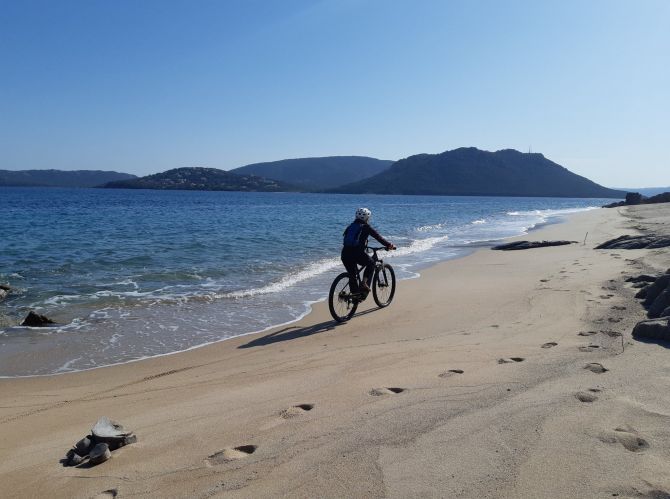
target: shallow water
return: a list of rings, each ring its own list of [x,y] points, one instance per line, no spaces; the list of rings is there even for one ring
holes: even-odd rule
[[[521,234],[540,224],[559,220],[563,214],[599,206],[608,200],[598,199],[332,195],[313,194],[23,188],[0,188],[0,282],[11,284],[15,291],[0,305],[0,376],[47,374],[85,369],[168,353],[255,331],[302,317],[313,302],[324,298],[334,276],[342,271],[339,255],[342,232],[358,206],[368,206],[373,212],[372,224],[400,249],[384,257],[394,265],[400,278],[409,278],[433,262],[465,255],[475,246]],[[36,329],[17,326],[30,309],[46,315],[60,323],[57,327]]]

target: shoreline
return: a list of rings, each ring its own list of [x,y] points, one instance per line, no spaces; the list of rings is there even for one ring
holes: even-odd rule
[[[314,313],[314,306],[321,303],[327,306],[327,294],[323,299],[305,301],[302,305],[306,307],[305,311],[297,317],[284,322],[270,325],[261,329],[215,340],[192,346],[184,349],[136,358],[88,368],[41,374],[9,375],[0,375],[0,380],[7,379],[15,379],[48,377],[85,372],[155,359],[174,355],[208,347],[223,342],[252,335],[261,334],[297,323]],[[466,245],[452,246],[455,250],[464,252],[463,254],[442,260],[428,263],[423,266],[419,263],[416,270],[411,271],[414,275],[398,279],[398,282],[422,278],[421,272],[429,271],[433,267],[452,261],[461,259],[505,241],[511,241],[528,236],[547,227],[568,222],[571,216],[599,209],[592,207],[588,208],[577,208],[571,212],[553,215],[527,229],[525,233],[518,235],[497,239],[477,241]],[[50,328],[27,327],[27,329],[39,331],[46,330]],[[61,327],[61,324],[54,327]]]
[[[663,346],[630,341],[630,329],[644,314],[623,277],[662,268],[668,253],[651,250],[594,251],[594,244],[635,230],[617,210],[591,210],[516,238],[580,240],[574,245],[505,252],[481,248],[466,257],[435,264],[421,278],[401,281],[392,306],[381,310],[366,306],[350,321],[334,328],[325,303],[316,303],[311,313],[296,323],[167,356],[55,376],[0,379],[0,454],[0,478],[11,496],[91,497],[108,490],[123,495],[174,497],[407,497],[416,495],[450,497],[642,497],[651,491],[670,490],[670,435],[666,430],[670,415],[670,364]],[[139,442],[115,451],[112,460],[93,468],[63,468],[57,461],[104,414],[136,432]],[[234,460],[219,458],[236,446],[255,446],[250,454]],[[640,437],[649,445],[636,453],[626,449],[626,441]],[[600,375],[583,368],[597,362],[608,369]],[[625,353],[620,338],[603,333],[614,330],[623,333]],[[595,397],[588,403],[577,397],[582,391]],[[585,246],[580,243],[586,230],[590,236]]]

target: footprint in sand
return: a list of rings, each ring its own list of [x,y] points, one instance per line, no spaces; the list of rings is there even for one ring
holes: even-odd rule
[[[515,363],[521,362],[525,360],[524,358],[518,357],[512,357],[510,358],[502,358],[497,360],[498,364]]]
[[[599,363],[589,363],[583,368],[590,371],[594,373],[600,374],[609,371],[609,370]]]
[[[582,346],[578,347],[579,351],[588,353],[600,348],[600,346],[598,345],[591,344],[587,346]]]
[[[370,391],[368,395],[375,396],[380,396],[392,394],[398,394],[407,390],[403,388],[393,387],[382,387],[380,388],[375,388]]]
[[[117,497],[118,493],[118,489],[108,489],[98,494],[93,498],[96,499],[107,499]]]
[[[577,333],[579,337],[580,336],[590,336],[595,335],[598,333],[595,331],[589,331],[587,332],[581,332]]]
[[[316,406],[313,404],[298,404],[282,411],[280,414],[283,419],[289,419],[303,414],[312,410]]]
[[[558,345],[558,343],[554,342],[548,342],[541,345],[541,348],[551,348]]]
[[[635,429],[627,425],[615,428],[613,433],[605,435],[600,438],[601,441],[612,444],[618,442],[627,450],[633,452],[642,452],[650,447],[649,443],[643,438],[639,434]]]
[[[245,458],[252,454],[257,450],[258,446],[254,445],[244,445],[236,447],[227,448],[217,452],[209,456],[206,461],[207,464],[212,466],[222,464],[226,462]]]
[[[594,393],[581,391],[583,392],[576,392],[575,397],[581,402],[587,403],[591,403],[597,400],[598,398]]]
[[[618,306],[614,305],[616,306],[612,306],[611,309],[616,310],[622,311],[627,309],[627,307],[623,306]]]
[[[464,371],[459,369],[453,369],[446,371],[438,375],[441,378],[445,378],[464,373]]]

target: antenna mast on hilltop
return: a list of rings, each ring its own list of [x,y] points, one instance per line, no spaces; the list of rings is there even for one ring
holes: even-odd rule
[[[529,146],[528,153],[531,154],[532,152],[532,146]]]

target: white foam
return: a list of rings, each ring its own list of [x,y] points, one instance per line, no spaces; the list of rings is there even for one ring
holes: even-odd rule
[[[487,223],[487,221],[486,219],[482,219],[478,220],[474,220],[473,222],[470,223],[477,225],[479,224],[483,224]]]
[[[339,259],[331,258],[333,259],[325,259],[310,265],[305,269],[286,275],[278,281],[261,287],[244,290],[225,293],[215,295],[216,298],[240,298],[282,291],[293,285],[329,271],[341,264]]]
[[[445,225],[441,223],[439,224],[427,225],[421,226],[416,229],[419,232],[425,232],[437,230],[442,229]]]
[[[590,207],[577,207],[558,209],[552,209],[521,211],[515,211],[507,212],[506,215],[513,216],[539,216],[545,218],[586,211],[594,210],[600,208],[597,206],[592,206]]]
[[[387,256],[392,257],[398,257],[405,256],[429,250],[438,244],[448,240],[450,236],[444,235],[446,236],[438,236],[415,240],[408,246],[399,248],[395,251],[389,253]]]

